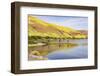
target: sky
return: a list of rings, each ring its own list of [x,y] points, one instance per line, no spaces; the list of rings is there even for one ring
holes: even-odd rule
[[[73,28],[77,30],[88,30],[88,17],[84,17],[72,16],[53,16],[39,15],[35,15],[35,17],[36,17],[43,20],[44,21],[51,23],[57,24],[63,26],[65,26]]]

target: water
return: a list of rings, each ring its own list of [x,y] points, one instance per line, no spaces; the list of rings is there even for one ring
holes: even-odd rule
[[[81,40],[77,39],[73,39],[75,40],[68,40],[67,43],[58,43],[46,45],[37,46],[31,47],[30,46],[28,50],[29,54],[28,59],[31,60],[49,60],[64,59],[77,59],[84,58],[88,58],[88,48],[87,39],[79,39]]]

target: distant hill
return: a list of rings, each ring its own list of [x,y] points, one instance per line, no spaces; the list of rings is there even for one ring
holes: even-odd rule
[[[86,30],[77,30],[80,31],[82,34],[87,35],[88,35],[88,31]]]
[[[87,38],[87,32],[85,31],[77,30],[72,28],[61,26],[63,25],[52,24],[42,20],[38,18],[31,15],[29,15],[28,18],[28,36],[30,37],[35,36],[33,37],[37,36],[42,37],[46,38],[44,37],[55,38],[67,38],[65,39],[70,38]]]

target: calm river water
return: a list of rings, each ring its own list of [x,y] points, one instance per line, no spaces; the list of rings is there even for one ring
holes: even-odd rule
[[[28,49],[28,55],[29,53],[28,58],[30,60],[49,60],[64,59],[77,59],[84,58],[88,58],[88,46],[87,39],[75,39],[73,40],[68,40],[67,43],[58,43],[47,45],[38,46],[30,47]]]

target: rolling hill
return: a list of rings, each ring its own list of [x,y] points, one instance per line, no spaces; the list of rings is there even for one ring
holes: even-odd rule
[[[72,39],[75,38],[73,39],[77,38],[79,39],[83,38],[87,38],[87,34],[81,32],[83,31],[79,30],[76,30],[72,28],[61,26],[63,25],[60,25],[49,23],[38,18],[31,15],[29,15],[28,18],[28,37],[33,37],[37,36],[43,38],[41,37],[45,38],[49,37],[50,38],[59,38],[68,39]]]

